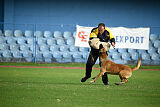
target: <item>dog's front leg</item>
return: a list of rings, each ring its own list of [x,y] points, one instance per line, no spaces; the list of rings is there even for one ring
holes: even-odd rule
[[[90,81],[89,82],[89,83],[93,83],[94,82],[103,75],[104,75],[105,72],[101,71],[96,77],[94,80]]]

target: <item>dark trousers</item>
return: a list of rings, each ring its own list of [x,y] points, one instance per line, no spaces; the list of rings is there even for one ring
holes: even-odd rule
[[[99,50],[93,49],[91,49],[90,54],[87,61],[86,66],[86,77],[90,78],[91,76],[92,68],[99,56]],[[103,77],[102,75],[102,80],[104,84],[107,84],[108,82],[108,78],[107,73],[104,73]],[[98,64],[101,66],[101,63]]]

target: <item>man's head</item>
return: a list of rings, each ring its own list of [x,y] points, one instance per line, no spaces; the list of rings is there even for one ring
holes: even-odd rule
[[[101,34],[103,34],[105,30],[105,24],[103,23],[99,23],[98,26],[98,32]]]

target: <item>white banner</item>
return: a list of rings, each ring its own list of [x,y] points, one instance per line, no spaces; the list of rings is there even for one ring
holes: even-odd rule
[[[150,28],[133,28],[117,27],[111,27],[113,28],[108,28],[110,29],[112,34],[114,35],[116,44],[115,47],[116,48],[126,48],[139,49],[143,49],[148,50],[149,48],[149,38]],[[89,39],[90,33],[93,28],[94,27],[85,27],[77,25],[76,27],[76,31],[75,46],[82,47],[89,47],[88,41]]]

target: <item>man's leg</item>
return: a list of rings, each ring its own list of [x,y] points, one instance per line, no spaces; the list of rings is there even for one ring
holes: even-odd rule
[[[98,57],[98,54],[93,53],[95,52],[90,52],[90,54],[87,61],[86,66],[86,70],[85,77],[81,79],[81,82],[84,82],[91,77],[92,68],[96,61]]]

